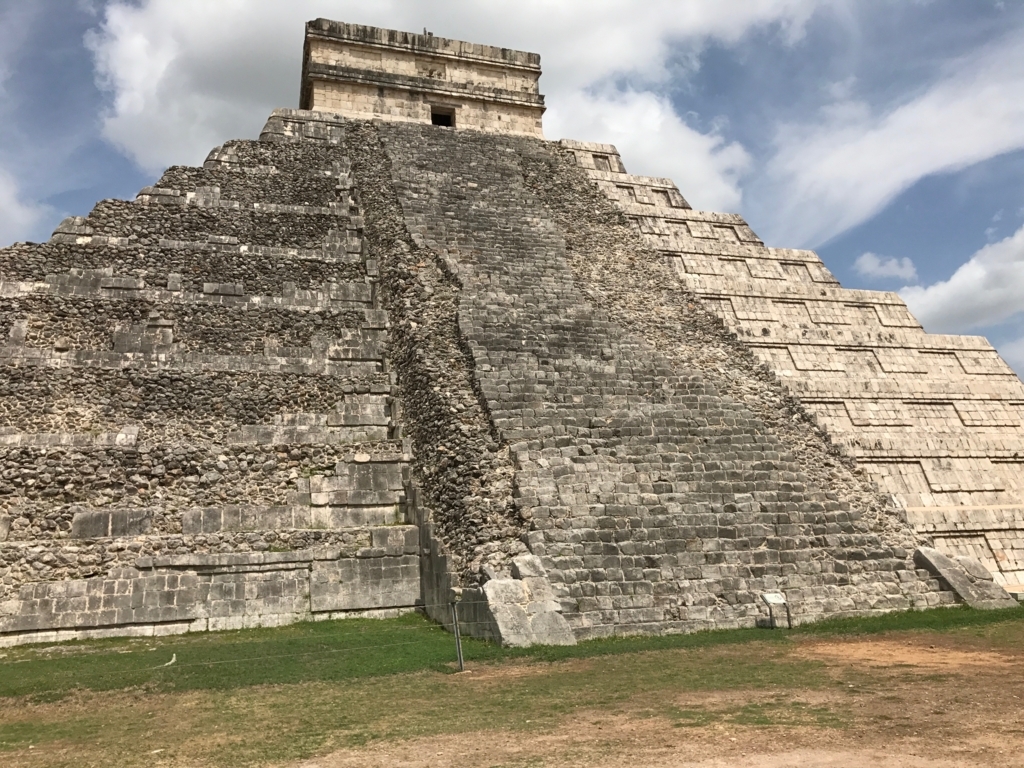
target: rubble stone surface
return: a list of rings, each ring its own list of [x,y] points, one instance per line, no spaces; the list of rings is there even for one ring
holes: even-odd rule
[[[982,341],[925,335],[895,296],[841,290],[812,253],[766,249],[738,215],[694,212],[669,180],[629,176],[612,146],[542,140],[539,120],[539,59],[532,54],[319,21],[310,23],[306,95],[363,93],[350,84],[388,77],[392,95],[371,107],[356,97],[342,111],[276,110],[257,141],[232,141],[212,151],[202,168],[172,167],[133,201],[101,201],[89,216],[66,219],[47,243],[0,248],[0,644],[120,634],[150,635],[423,610],[446,626],[511,645],[555,644],[619,634],[767,625],[764,592],[784,592],[795,621],[969,602],[984,607],[1011,604],[1024,527],[1016,467],[1024,389]],[[350,72],[335,44],[348,36],[361,46],[402,49],[376,69]],[[422,109],[462,94],[476,120],[436,126]],[[508,65],[522,93],[459,82],[469,72]],[[862,371],[850,355],[875,361]]]

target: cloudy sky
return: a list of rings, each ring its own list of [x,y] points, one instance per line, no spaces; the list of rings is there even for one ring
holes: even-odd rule
[[[1018,372],[1024,372],[1024,0],[372,0],[0,0],[0,243],[45,239],[64,215],[85,215],[98,198],[132,197],[170,164],[200,164],[210,148],[230,138],[255,138],[272,108],[297,105],[304,21],[318,17],[397,28],[535,51],[542,54],[546,136],[597,140],[618,144],[629,171],[672,177],[694,207],[741,212],[769,245],[814,248],[847,287],[899,290],[929,331],[986,334]]]

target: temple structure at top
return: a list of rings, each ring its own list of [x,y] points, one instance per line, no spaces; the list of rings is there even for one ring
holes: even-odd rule
[[[324,111],[351,118],[411,122],[543,138],[544,97],[539,93],[540,58],[538,54],[442,38],[319,19],[307,24],[302,73],[301,109]]]

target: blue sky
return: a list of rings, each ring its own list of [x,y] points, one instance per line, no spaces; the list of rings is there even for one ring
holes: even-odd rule
[[[543,55],[546,135],[617,143],[630,171],[672,177],[695,207],[740,211],[771,246],[815,248],[846,287],[899,290],[929,331],[986,334],[1018,372],[1024,372],[1024,0],[643,0],[518,0],[377,0],[135,0],[0,0],[0,241],[42,240],[65,215],[84,214],[102,197],[130,198],[169,164],[200,164],[211,147],[231,138],[255,137],[272,108],[297,105],[303,23],[317,16],[405,29],[536,51]]]

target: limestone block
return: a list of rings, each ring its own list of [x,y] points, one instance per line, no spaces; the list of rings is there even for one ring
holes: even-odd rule
[[[219,207],[221,200],[221,190],[219,186],[201,186],[196,188],[195,195],[193,202],[196,205],[202,207]]]
[[[973,608],[992,609],[1015,607],[1018,603],[1003,588],[990,579],[976,578],[972,573],[983,568],[980,563],[972,564],[970,572],[957,560],[951,558],[932,548],[922,547],[915,552],[915,563],[946,581],[957,595]]]
[[[537,644],[532,628],[532,621],[526,610],[527,599],[525,586],[514,580],[492,580],[483,586],[488,608],[498,629],[501,645],[509,647],[527,647]]]
[[[13,346],[21,346],[25,343],[28,333],[28,319],[18,319],[13,321],[9,333],[8,343]]]
[[[145,281],[140,278],[112,277],[107,277],[100,280],[100,288],[115,290],[141,290],[145,289],[146,285]]]
[[[244,285],[240,283],[211,283],[203,283],[203,293],[213,295],[236,296],[241,296],[245,294]]]
[[[400,556],[404,554],[416,554],[418,549],[418,530],[411,526],[389,526],[371,529],[371,546],[382,549],[389,556]]]
[[[12,518],[8,515],[0,515],[0,541],[6,541],[9,535],[12,521]]]
[[[561,606],[553,598],[553,592],[538,559],[530,554],[516,559],[516,570],[521,573],[536,572],[538,576],[528,576],[523,579],[492,579],[485,584],[483,590],[489,612],[492,617],[502,645],[513,647],[524,647],[537,644],[544,645],[573,645],[576,641],[571,629],[560,612]]]
[[[344,559],[333,561],[315,561],[310,578],[310,599],[313,612],[343,611],[414,606],[420,597],[419,558],[415,555],[402,555],[395,557],[386,557]],[[404,547],[404,530],[400,535]]]
[[[211,169],[215,169],[225,167],[229,168],[238,167],[240,163],[237,152],[234,147],[227,147],[221,146],[211,151],[208,155],[204,163],[204,168]]]
[[[976,558],[965,556],[958,556],[953,559],[967,572],[968,576],[977,581],[994,581],[994,575]]]
[[[72,537],[77,538],[112,538],[144,534],[150,530],[152,523],[152,510],[124,510],[94,511],[82,510],[75,512],[72,522]]]
[[[136,200],[138,203],[145,204],[172,205],[183,205],[185,202],[185,198],[180,191],[176,189],[148,186],[143,188],[139,193]]]
[[[547,575],[539,557],[531,554],[524,554],[513,558],[512,565],[512,574],[515,579],[525,579],[531,577],[544,577]]]
[[[85,217],[77,216],[64,218],[54,231],[54,235],[60,234],[71,235],[89,235],[93,233],[93,229],[88,225]]]
[[[162,318],[158,313],[154,313],[143,323],[132,324],[126,327],[119,328],[112,333],[113,350],[117,352],[131,353],[136,352],[166,352],[171,350],[174,341],[172,320]]]

